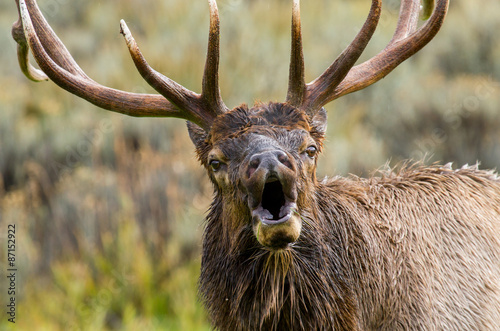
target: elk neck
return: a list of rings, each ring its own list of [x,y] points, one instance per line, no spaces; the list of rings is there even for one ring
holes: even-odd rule
[[[203,245],[202,268],[200,279],[200,291],[201,297],[208,309],[215,326],[238,330],[259,329],[265,330],[298,329],[318,329],[327,326],[340,330],[356,330],[359,311],[355,295],[358,284],[352,283],[361,276],[352,274],[352,270],[358,270],[352,265],[353,261],[365,261],[366,257],[351,257],[347,246],[364,244],[355,241],[364,241],[362,232],[350,218],[357,212],[349,209],[339,200],[336,208],[331,208],[320,194],[312,193],[299,199],[303,229],[298,240],[286,249],[277,251],[270,250],[259,244],[252,231],[250,215],[242,213],[243,205],[239,207],[233,202],[229,204],[221,194],[217,192],[207,218]],[[321,183],[316,185],[311,192],[318,192],[322,190]]]

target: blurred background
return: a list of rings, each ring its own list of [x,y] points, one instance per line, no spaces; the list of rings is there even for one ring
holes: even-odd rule
[[[6,268],[7,224],[16,224],[17,316],[15,327],[1,313],[0,330],[210,330],[207,318],[197,296],[203,218],[211,200],[212,188],[196,159],[183,120],[133,118],[101,110],[49,83],[29,82],[18,69],[15,44],[10,35],[10,26],[17,18],[14,0],[0,2],[0,235],[2,276]],[[329,104],[329,129],[325,151],[319,166],[319,175],[375,175],[377,169],[409,159],[444,163],[453,162],[454,167],[481,162],[481,168],[499,168],[500,159],[500,2],[496,0],[452,0],[448,18],[433,42],[377,84]],[[119,30],[119,19],[125,19],[151,66],[194,91],[200,91],[208,31],[208,6],[205,0],[39,0],[39,4],[49,22],[88,75],[106,86],[137,92],[153,92],[135,70]],[[222,96],[229,107],[257,101],[284,101],[287,86],[290,36],[291,0],[218,0],[221,17],[221,61],[220,76]],[[367,17],[369,0],[317,0],[302,2],[304,49],[308,82],[318,76],[351,41]],[[361,60],[366,60],[385,47],[394,29],[399,9],[398,0],[384,0],[384,11],[377,31]],[[0,280],[1,305],[7,304],[7,281]]]

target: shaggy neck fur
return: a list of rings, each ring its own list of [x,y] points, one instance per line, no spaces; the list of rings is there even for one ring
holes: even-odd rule
[[[286,250],[274,252],[262,247],[255,238],[250,225],[250,218],[238,223],[242,213],[231,213],[232,208],[225,206],[221,196],[217,194],[208,217],[204,243],[200,284],[200,293],[212,319],[213,326],[221,330],[357,330],[358,310],[355,303],[351,272],[354,268],[345,263],[352,261],[366,261],[366,257],[359,256],[353,259],[346,245],[353,245],[353,240],[363,240],[354,222],[344,216],[349,214],[339,206],[327,210],[325,205],[314,200],[306,204],[310,208],[301,211],[303,228],[300,239]],[[241,225],[229,233],[223,228],[236,222]],[[354,243],[358,247],[362,243]]]
[[[339,177],[316,184],[299,206],[303,227],[299,240],[285,251],[271,252],[259,245],[251,229],[249,215],[236,202],[226,201],[221,192],[216,195],[206,223],[200,284],[200,295],[206,306],[215,328],[221,330],[374,330],[444,329],[500,330],[500,284],[498,277],[500,270],[500,182],[496,174],[471,168],[456,169],[436,167],[414,167],[367,180]]]

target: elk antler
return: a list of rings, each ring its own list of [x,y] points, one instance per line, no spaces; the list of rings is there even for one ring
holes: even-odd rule
[[[215,0],[208,0],[210,8],[210,28],[208,49],[201,94],[194,93],[152,69],[147,63],[138,48],[125,23],[121,20],[121,28],[133,59],[137,68],[143,77],[160,95],[131,93],[110,88],[97,83],[87,76],[74,60],[64,45],[53,31],[43,16],[35,0],[16,0],[19,14],[19,20],[13,24],[12,34],[18,45],[18,57],[21,69],[28,78],[35,81],[40,81],[50,79],[64,89],[102,108],[132,116],[143,117],[174,117],[188,120],[198,125],[208,132],[215,117],[227,110],[220,95],[218,80],[219,52],[219,20],[218,11]],[[29,64],[28,54],[30,47],[36,61],[42,70],[38,70]]]
[[[386,76],[401,63],[423,48],[436,34],[441,27],[448,8],[449,0],[438,0],[433,12],[428,21],[417,30],[417,24],[420,11],[420,0],[402,0],[397,27],[392,39],[383,51],[364,63],[354,66],[375,31],[380,16],[381,0],[372,0],[371,10],[365,23],[353,42],[349,45],[325,72],[309,84],[305,84],[304,77],[304,62],[302,49],[299,0],[294,0],[292,23],[292,46],[288,93],[285,101],[304,110],[312,115],[326,104],[346,94],[360,90],[376,82]],[[426,9],[434,0],[425,0]]]

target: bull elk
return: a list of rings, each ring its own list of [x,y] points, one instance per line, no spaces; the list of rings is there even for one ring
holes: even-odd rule
[[[500,330],[500,181],[496,173],[467,166],[454,170],[448,165],[408,165],[368,179],[336,177],[318,180],[315,173],[325,134],[327,116],[324,105],[346,94],[360,90],[380,80],[401,63],[424,47],[440,29],[448,8],[448,0],[429,1],[432,13],[425,24],[418,26],[421,8],[419,0],[402,0],[396,31],[386,48],[366,62],[354,66],[375,31],[381,12],[381,0],[372,0],[368,18],[353,41],[315,81],[305,84],[299,1],[293,0],[291,61],[286,102],[238,106],[231,110],[223,103],[218,86],[219,47],[219,16],[215,0],[209,0],[210,22],[208,49],[201,94],[189,90],[151,68],[140,51],[125,22],[121,20],[121,30],[135,65],[142,76],[159,94],[130,93],[99,85],[83,72],[47,23],[34,0],[17,0],[20,18],[13,27],[21,68],[30,79],[37,81],[49,79],[64,89],[102,108],[133,116],[175,117],[187,120],[188,131],[200,161],[214,186],[214,197],[206,220],[199,291],[215,329],[228,330]],[[40,68],[36,69],[28,63],[29,48]]]

